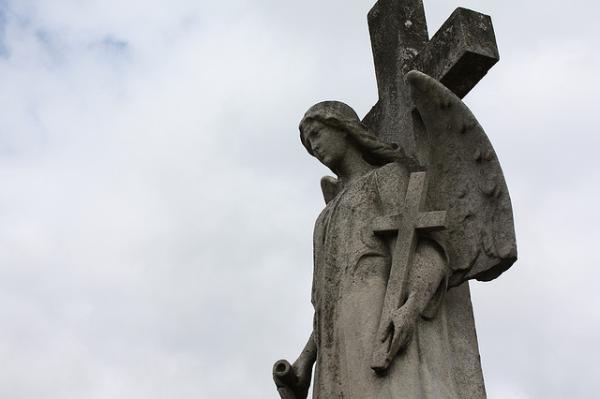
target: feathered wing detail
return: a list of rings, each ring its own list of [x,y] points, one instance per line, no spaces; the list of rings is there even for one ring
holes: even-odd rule
[[[509,268],[516,261],[517,253],[512,208],[509,194],[498,158],[487,136],[467,106],[447,88],[434,79],[418,71],[411,71],[407,75],[413,98],[424,128],[417,138],[418,152],[424,154],[429,183],[429,189],[427,197],[427,210],[447,210],[447,230],[431,234],[446,249],[451,269],[455,272],[450,285],[456,285],[468,279],[487,281],[494,279]]]

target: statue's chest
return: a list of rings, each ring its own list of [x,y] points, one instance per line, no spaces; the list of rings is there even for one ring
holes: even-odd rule
[[[381,243],[374,235],[372,229],[373,220],[381,214],[381,207],[376,184],[376,177],[373,173],[371,176],[367,176],[346,189],[330,202],[319,218],[316,228],[315,241],[315,250],[319,266],[334,271],[339,271],[353,265],[364,252],[368,251],[379,250]]]

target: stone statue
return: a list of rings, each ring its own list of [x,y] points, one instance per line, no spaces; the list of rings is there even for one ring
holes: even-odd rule
[[[307,398],[314,366],[313,399],[349,398],[360,399],[484,399],[485,395],[468,283],[472,279],[490,281],[505,271],[517,260],[511,202],[499,162],[486,134],[456,92],[425,73],[413,70],[401,75],[403,93],[380,91],[380,101],[363,122],[349,105],[335,101],[322,102],[310,108],[300,123],[300,138],[307,150],[337,176],[323,178],[321,184],[326,206],[316,221],[314,233],[314,266],[312,300],[315,312],[313,330],[304,350],[292,365],[284,360],[275,364],[272,374],[282,399],[302,399]],[[383,141],[390,127],[401,129],[394,140]],[[401,103],[408,104],[410,112],[402,112]],[[390,107],[397,111],[392,115],[384,111]],[[401,0],[387,0],[383,5]]]

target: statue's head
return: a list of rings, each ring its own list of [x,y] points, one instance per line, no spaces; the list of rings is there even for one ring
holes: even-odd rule
[[[325,101],[312,106],[306,113],[300,123],[300,137],[303,144],[309,153],[317,158],[326,166],[331,167],[342,158],[350,145],[359,150],[365,160],[372,165],[378,166],[405,159],[405,155],[394,146],[379,141],[375,135],[369,131],[352,108],[346,104],[338,101]]]
[[[352,108],[341,102],[327,101],[318,104],[310,108],[305,115],[300,124],[300,133],[301,140],[307,151],[325,165],[332,168],[343,159],[351,143],[349,143],[349,126],[361,122]]]

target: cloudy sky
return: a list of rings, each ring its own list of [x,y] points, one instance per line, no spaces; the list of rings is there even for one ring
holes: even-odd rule
[[[307,107],[322,99],[344,99],[363,116],[377,100],[366,15],[374,0],[243,1],[165,0],[0,0],[0,398],[145,398],[276,398],[270,375],[272,362],[282,357],[295,359],[310,332],[311,239],[313,222],[323,205],[317,181],[327,171],[306,154],[298,141],[297,122]],[[520,253],[519,262],[496,282],[473,284],[473,299],[489,399],[594,398],[598,396],[600,316],[600,232],[600,183],[598,114],[600,101],[600,6],[593,0],[504,2],[488,0],[428,0],[425,5],[431,34],[458,5],[493,15],[502,60],[466,99],[489,135],[501,159],[513,200]]]

